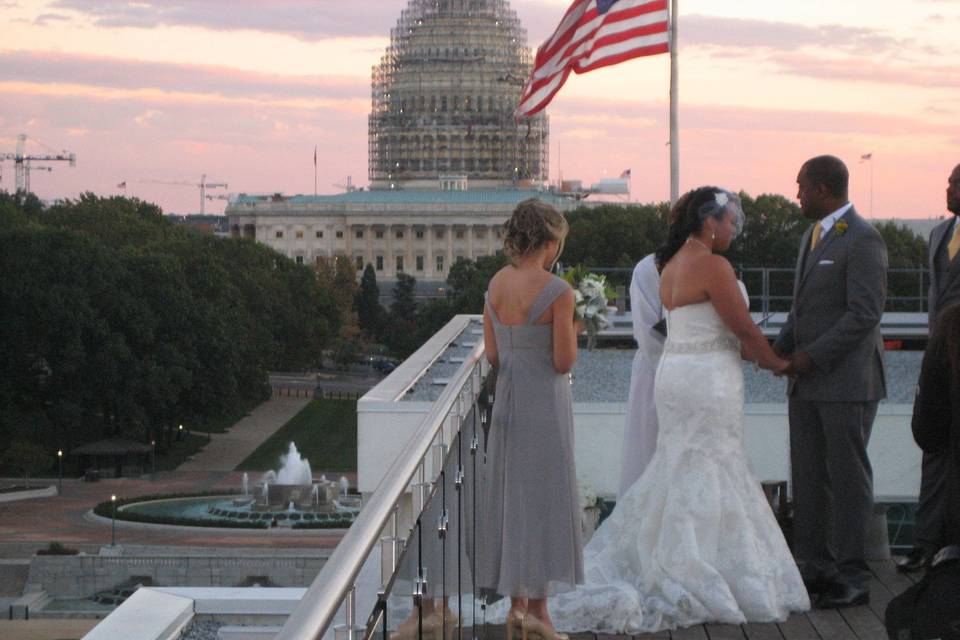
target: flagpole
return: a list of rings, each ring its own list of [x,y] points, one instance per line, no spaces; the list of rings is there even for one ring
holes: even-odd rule
[[[314,195],[317,196],[317,148],[315,145],[314,156]]]
[[[676,203],[679,198],[679,137],[678,114],[678,71],[677,48],[678,0],[671,0],[669,33],[670,65],[670,181],[671,203]]]

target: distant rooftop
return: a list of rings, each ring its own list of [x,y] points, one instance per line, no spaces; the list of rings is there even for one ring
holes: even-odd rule
[[[407,190],[360,190],[331,195],[256,195],[240,194],[232,204],[245,204],[279,202],[291,204],[426,204],[432,203],[443,204],[513,204],[529,198],[537,198],[552,204],[569,204],[570,200],[554,192],[529,190],[421,191]]]

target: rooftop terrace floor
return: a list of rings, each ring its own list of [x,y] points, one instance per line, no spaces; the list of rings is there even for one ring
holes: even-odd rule
[[[812,610],[804,614],[791,616],[786,622],[777,624],[771,623],[738,625],[709,624],[671,631],[631,636],[581,633],[571,635],[571,640],[645,640],[649,639],[698,640],[879,640],[887,637],[883,622],[885,608],[892,598],[906,589],[921,577],[916,574],[909,575],[897,572],[891,560],[869,562],[873,574],[870,580],[871,600],[869,605],[837,610]],[[485,638],[505,638],[505,630],[502,625],[496,626],[491,625],[486,629]],[[469,637],[465,631],[463,637]]]

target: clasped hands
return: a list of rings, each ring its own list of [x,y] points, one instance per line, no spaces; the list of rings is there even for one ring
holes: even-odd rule
[[[785,359],[787,363],[784,367],[773,371],[774,375],[779,376],[786,376],[792,378],[797,378],[811,373],[816,370],[816,365],[807,352],[803,351],[797,351],[786,356]],[[782,358],[784,356],[778,353]]]

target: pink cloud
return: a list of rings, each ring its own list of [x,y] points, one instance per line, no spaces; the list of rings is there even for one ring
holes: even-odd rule
[[[14,51],[0,51],[0,80],[36,83],[61,83],[130,90],[149,89],[270,100],[306,98],[355,99],[369,96],[369,80],[360,77],[323,75],[299,76],[268,74],[215,66],[136,61],[71,53]]]
[[[843,60],[829,59],[816,55],[797,53],[774,54],[771,59],[787,73],[814,78],[838,81],[851,81],[924,87],[935,89],[953,89],[960,88],[960,75],[956,66],[920,64],[915,65],[893,64],[886,62],[880,62],[867,58],[860,58]]]

